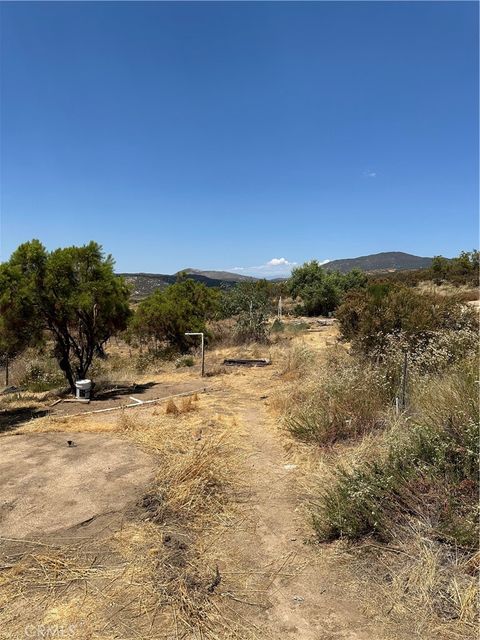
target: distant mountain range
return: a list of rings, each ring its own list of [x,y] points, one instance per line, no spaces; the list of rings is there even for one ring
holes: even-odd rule
[[[230,287],[239,282],[258,280],[257,278],[224,271],[202,270],[188,268],[174,274],[126,273],[117,274],[124,277],[133,289],[132,295],[133,299],[142,299],[157,289],[161,289],[176,282],[179,273],[184,273],[189,277],[210,287]],[[431,264],[433,258],[421,257],[401,252],[384,252],[355,258],[335,260],[325,264],[324,269],[331,271],[338,271],[345,273],[355,268],[369,273],[419,269],[428,268]],[[285,278],[274,278],[275,281],[285,280]]]
[[[203,271],[188,268],[180,271],[173,275],[163,274],[139,273],[120,273],[119,275],[124,277],[128,284],[132,285],[132,297],[135,299],[140,299],[147,296],[157,289],[162,289],[171,284],[175,283],[180,273],[184,273],[190,278],[196,281],[204,283],[207,287],[233,287],[237,282],[248,281],[255,281],[255,278],[222,271]]]
[[[224,282],[230,282],[253,281],[258,280],[255,277],[237,274],[225,271],[205,270],[200,270],[188,268],[177,273],[185,273],[191,276],[201,278],[206,278],[212,280],[218,280]]]
[[[355,268],[367,272],[391,271],[406,270],[412,270],[428,268],[432,262],[432,258],[428,257],[422,257],[402,252],[384,252],[380,253],[354,258],[334,260],[325,264],[324,268],[330,271],[338,271],[345,273]]]

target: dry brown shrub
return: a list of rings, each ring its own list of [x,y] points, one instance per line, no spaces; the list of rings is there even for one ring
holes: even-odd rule
[[[165,411],[166,414],[169,415],[177,416],[180,412],[177,406],[173,400],[174,399],[170,399],[167,403]]]
[[[304,345],[295,345],[284,352],[282,362],[282,368],[280,374],[284,380],[288,381],[297,380],[308,375],[313,366],[314,360],[314,353]]]
[[[189,397],[186,397],[181,400],[179,412],[182,414],[187,413],[193,411],[194,411],[198,408],[193,404],[193,400],[191,396],[187,396]]]
[[[209,368],[205,373],[206,377],[214,377],[220,375],[224,375],[232,372],[227,369],[227,367],[220,365],[216,365],[214,366]]]

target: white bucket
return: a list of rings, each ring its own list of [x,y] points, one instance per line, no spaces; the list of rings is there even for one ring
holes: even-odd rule
[[[76,398],[90,398],[90,392],[92,384],[91,380],[87,379],[83,380],[78,380],[75,382],[76,392]]]

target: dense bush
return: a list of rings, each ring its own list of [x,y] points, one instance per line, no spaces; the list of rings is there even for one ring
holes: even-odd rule
[[[54,355],[72,390],[76,379],[85,378],[92,364],[94,356],[103,353],[103,347],[109,338],[125,328],[130,313],[129,304],[129,291],[123,279],[115,275],[113,257],[105,255],[100,245],[92,241],[85,246],[61,248],[50,252],[36,239],[19,246],[8,261],[0,265],[0,347],[7,351],[18,351],[28,345],[37,344],[46,332],[54,343]]]
[[[429,281],[433,281],[437,284],[449,283],[455,286],[463,286],[478,287],[479,281],[479,252],[475,250],[468,252],[461,252],[457,257],[450,259],[445,258],[442,256],[435,256],[432,261],[432,265],[428,268],[415,270],[403,270],[390,273],[372,274],[368,277],[371,283],[386,282],[395,282],[402,283],[409,286],[415,286],[422,282]]]
[[[378,357],[387,345],[390,336],[402,335],[404,347],[409,350],[418,350],[427,346],[438,331],[448,331],[475,330],[479,324],[474,310],[467,308],[454,297],[438,296],[426,293],[420,293],[403,285],[391,283],[369,285],[364,291],[351,291],[336,313],[343,338],[352,342],[354,349],[365,354],[374,354]]]
[[[138,338],[140,342],[148,344],[152,350],[156,351],[166,343],[183,353],[187,352],[192,344],[192,339],[185,335],[186,332],[200,332],[207,333],[206,321],[217,313],[219,295],[217,291],[191,279],[183,279],[161,291],[157,290],[140,303],[130,326],[130,335]]]
[[[342,300],[346,292],[352,289],[360,289],[366,285],[367,279],[366,275],[357,269],[345,274],[338,272],[329,272],[322,268],[320,264],[314,260],[294,269],[288,283],[289,292],[294,299],[300,299],[302,303],[297,305],[296,314],[309,316],[326,315],[335,310]]]
[[[479,280],[479,252],[475,250],[470,252],[461,252],[458,257],[449,260],[441,256],[434,257],[429,271],[433,280],[438,283],[448,281],[459,284],[470,284],[474,286],[478,286]]]

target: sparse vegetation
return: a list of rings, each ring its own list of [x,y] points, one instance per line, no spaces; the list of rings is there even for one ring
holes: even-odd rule
[[[296,403],[286,412],[285,423],[291,434],[302,440],[319,444],[330,444],[346,438],[357,437],[382,425],[384,410],[389,400],[389,386],[382,372],[374,367],[340,352],[322,364],[322,370],[316,374],[310,384],[305,384],[305,377],[301,376],[304,399],[297,398]]]
[[[255,282],[243,282],[224,294],[222,302],[222,313],[224,317],[235,317],[235,326],[234,330],[236,342],[240,343],[257,342],[266,342],[268,338],[268,323],[271,306],[271,285],[266,281],[259,281]]]
[[[176,368],[187,367],[191,367],[194,365],[194,361],[193,357],[186,355],[180,357],[175,360],[175,364]]]
[[[478,321],[475,313],[448,289],[437,295],[427,287],[410,287],[393,279],[367,283],[364,275],[321,274],[318,288],[319,265],[307,265],[304,282],[295,292],[301,302],[296,311],[316,313],[336,305],[337,322],[291,317],[292,299],[284,300],[284,318],[273,320],[281,288],[265,281],[245,282],[222,293],[183,278],[139,304],[127,332],[97,348],[88,369],[99,391],[118,394],[116,402],[147,399],[150,386],[176,379],[188,387],[198,375],[185,331],[200,330],[212,335],[207,356],[212,401],[207,412],[197,396],[175,397],[163,403],[133,408],[83,424],[64,417],[31,421],[24,430],[107,430],[159,454],[160,475],[146,491],[141,505],[146,521],[133,518],[104,544],[134,568],[118,577],[119,590],[108,591],[116,603],[126,593],[160,609],[164,620],[173,620],[179,635],[192,628],[212,639],[228,627],[210,596],[217,588],[224,599],[234,593],[225,586],[232,577],[230,556],[221,569],[221,587],[215,564],[203,556],[212,539],[234,532],[232,548],[247,535],[224,510],[228,500],[251,485],[270,496],[270,485],[278,480],[278,507],[264,504],[277,528],[301,512],[297,494],[287,495],[287,482],[298,483],[299,495],[309,495],[310,517],[301,536],[312,535],[323,543],[335,542],[335,560],[328,571],[335,573],[341,557],[353,563],[384,596],[395,616],[415,610],[415,627],[425,633],[448,627],[465,638],[475,622],[475,556],[478,534],[478,379],[476,355]],[[32,324],[32,345],[22,338],[21,310],[8,307],[16,271],[4,268],[0,273],[6,314],[0,333],[11,354],[24,352],[12,362],[12,377],[22,389],[1,399],[6,429],[40,414],[56,401],[48,390],[62,386],[63,378],[50,352],[52,341],[44,327],[36,333]],[[101,580],[106,575],[93,558],[87,567],[79,555],[67,562],[64,547],[58,546],[50,557],[22,555],[15,567],[23,592],[45,593],[30,577],[46,576],[51,586],[49,607],[60,597],[59,586],[77,574],[90,586],[92,565]],[[274,363],[261,371],[222,367],[223,357],[267,357]],[[254,469],[239,462],[238,452],[261,450],[262,463]],[[231,438],[250,421],[253,447],[241,432],[242,443],[231,458]],[[318,547],[299,544],[296,550],[311,565]],[[104,621],[105,615],[94,601],[86,600],[92,619]],[[217,429],[217,415],[225,407],[231,429]],[[21,337],[15,345],[8,334],[16,313]],[[404,387],[408,401],[404,407],[395,403]],[[260,531],[251,538],[265,542],[274,573],[272,554]],[[268,577],[268,586],[253,590],[266,596],[275,577]],[[151,624],[139,609],[134,612],[141,624]],[[290,540],[291,530],[286,524],[281,537]],[[283,427],[277,442],[274,420]],[[403,363],[407,362],[408,376],[403,386]],[[266,430],[258,418],[271,421]],[[274,553],[286,551],[280,542]],[[242,480],[233,477],[241,468]],[[121,620],[132,620],[128,611]],[[215,528],[222,522],[222,535]]]
[[[402,568],[398,559],[384,558],[383,564],[401,573],[392,607],[419,607],[418,618],[427,628],[433,618],[442,623],[455,619],[463,630],[475,620],[475,581],[471,573],[479,536],[478,481],[479,447],[478,367],[478,321],[476,315],[456,299],[422,294],[403,285],[384,283],[370,286],[364,291],[351,292],[337,314],[343,336],[351,341],[352,350],[338,349],[313,367],[304,359],[298,376],[286,377],[294,381],[281,406],[287,430],[297,439],[321,446],[329,445],[328,473],[323,462],[323,476],[312,499],[312,518],[317,538],[324,542],[339,538],[360,544],[386,546],[407,557]],[[396,413],[394,402],[402,381],[402,366],[407,352],[407,411]],[[427,585],[427,576],[421,576],[427,562],[433,581]],[[373,577],[375,569],[370,565],[367,570]],[[295,363],[298,353],[289,356]],[[360,554],[356,553],[357,562],[362,563]]]

